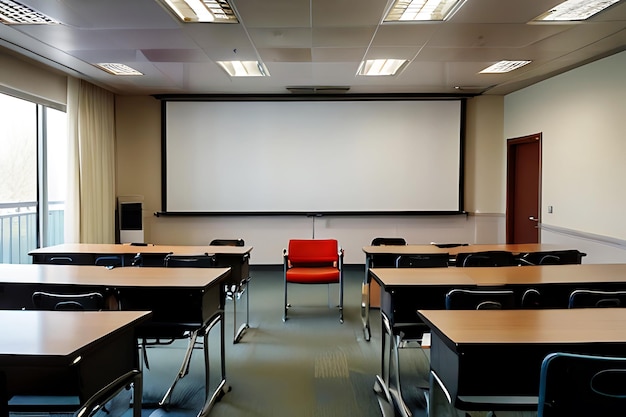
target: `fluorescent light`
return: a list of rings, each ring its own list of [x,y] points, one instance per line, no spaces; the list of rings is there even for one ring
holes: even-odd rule
[[[116,75],[143,75],[142,73],[124,64],[116,63],[96,63],[95,66],[111,74]]]
[[[621,0],[567,0],[534,19],[534,21],[576,21],[585,20],[614,4]]]
[[[239,77],[262,76],[269,76],[269,73],[267,69],[263,64],[258,61],[217,61],[217,64],[221,66],[231,77]]]
[[[162,0],[182,22],[202,22],[225,23],[238,23],[238,20],[230,4],[225,0]]]
[[[527,60],[513,61],[503,60],[484,69],[479,73],[504,73],[512,71],[528,64],[532,62]]]
[[[20,3],[10,0],[0,0],[0,21],[6,24],[59,24],[59,22],[52,18]]]
[[[384,20],[385,22],[394,21],[440,21],[450,19],[462,6],[466,0],[396,0]]]
[[[402,59],[376,59],[372,60],[367,60],[362,62],[356,75],[373,76],[390,76],[395,75],[400,68],[408,61],[406,60]]]

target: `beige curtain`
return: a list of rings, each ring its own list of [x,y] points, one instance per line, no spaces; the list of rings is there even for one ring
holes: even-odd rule
[[[115,168],[114,153],[115,139],[114,94],[80,79],[68,78],[67,117],[68,121],[69,151],[68,194],[66,199],[65,222],[65,243],[115,243]]]

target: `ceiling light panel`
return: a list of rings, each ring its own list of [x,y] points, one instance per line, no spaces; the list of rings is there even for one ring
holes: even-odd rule
[[[395,59],[376,59],[372,60],[367,60],[362,62],[356,75],[373,76],[393,76],[406,64],[407,60]]]
[[[183,22],[235,23],[238,23],[238,20],[231,5],[225,0],[158,0],[165,4]]]
[[[512,71],[528,64],[533,61],[522,60],[516,61],[503,60],[484,69],[479,73],[506,73]]]
[[[448,19],[464,4],[466,0],[396,0],[384,20],[385,22],[398,21],[440,21]]]
[[[143,75],[142,73],[126,65],[118,63],[96,63],[95,66],[111,74],[116,75]]]
[[[15,24],[59,24],[59,22],[44,14],[12,0],[0,0],[0,21],[6,24],[14,25]]]
[[[621,0],[567,0],[534,19],[534,21],[580,21],[585,20],[614,4]]]
[[[269,73],[267,69],[263,64],[257,61],[217,61],[217,64],[221,67],[232,77],[240,77],[269,76]]]

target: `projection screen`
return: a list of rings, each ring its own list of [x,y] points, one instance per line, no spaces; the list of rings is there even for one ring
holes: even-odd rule
[[[215,101],[163,99],[162,183],[163,195],[162,209],[164,214],[294,214],[309,213],[330,214],[457,213],[462,211],[463,100],[406,100],[274,101]]]

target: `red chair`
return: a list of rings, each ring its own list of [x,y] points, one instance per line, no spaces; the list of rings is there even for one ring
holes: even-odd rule
[[[340,322],[343,323],[343,275],[342,266],[344,253],[335,239],[295,239],[289,241],[288,249],[283,249],[284,267],[284,308],[283,321],[287,321],[287,310],[291,307],[287,300],[287,283],[308,284],[339,284],[339,300]]]

